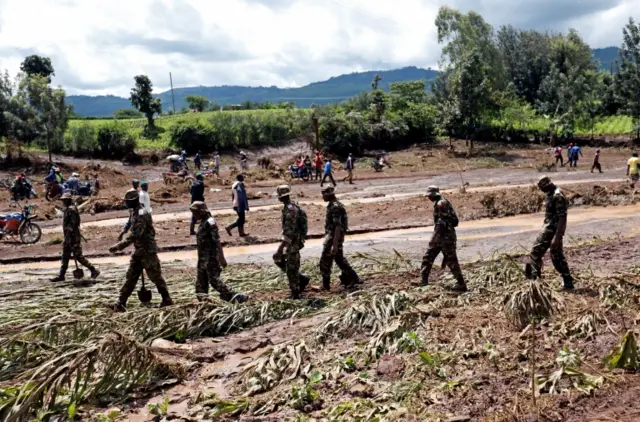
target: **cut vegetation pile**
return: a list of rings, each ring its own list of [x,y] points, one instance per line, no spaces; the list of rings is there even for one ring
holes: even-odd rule
[[[358,254],[351,259],[365,282],[362,291],[322,293],[311,291],[308,300],[292,301],[276,298],[286,296],[287,284],[282,272],[272,266],[233,266],[224,272],[225,283],[250,294],[253,300],[243,305],[222,304],[214,295],[210,302],[194,302],[192,270],[185,273],[183,263],[167,264],[165,271],[179,275],[168,280],[176,305],[160,310],[137,305],[133,296],[127,314],[112,313],[102,306],[116,297],[123,270],[105,270],[106,282],[37,287],[7,286],[0,294],[0,311],[4,317],[0,325],[0,419],[11,422],[46,414],[82,420],[106,420],[106,409],[117,406],[110,414],[123,416],[154,395],[161,394],[165,399],[149,406],[149,413],[172,419],[171,404],[187,400],[181,414],[195,420],[443,420],[485,417],[493,421],[515,421],[540,413],[540,420],[561,421],[572,415],[576,407],[566,406],[566,396],[583,407],[624,381],[621,373],[637,371],[640,365],[637,341],[637,305],[640,301],[640,271],[635,267],[624,271],[624,283],[613,277],[599,278],[589,273],[576,273],[578,291],[572,295],[555,290],[560,282],[548,271],[540,282],[526,281],[521,263],[506,255],[465,267],[471,291],[461,295],[446,291],[442,285],[454,281],[449,277],[429,287],[413,287],[410,282],[417,277],[417,267],[397,252],[387,257]],[[225,337],[204,349],[207,358],[194,358],[196,348],[207,337]],[[302,269],[318,281],[317,262],[305,262]],[[162,348],[150,345],[163,338]],[[258,345],[247,348],[247,341]]]

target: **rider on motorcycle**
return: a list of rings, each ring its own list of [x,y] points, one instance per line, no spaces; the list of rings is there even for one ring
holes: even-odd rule
[[[17,176],[13,183],[12,189],[11,189],[14,201],[18,201],[20,197],[25,197],[30,200],[31,191],[31,187],[29,183],[28,183],[25,178],[23,173],[17,175]]]
[[[74,172],[71,176],[69,180],[67,182],[68,189],[70,190],[73,195],[77,194],[78,189],[80,185],[79,176],[79,174]]]

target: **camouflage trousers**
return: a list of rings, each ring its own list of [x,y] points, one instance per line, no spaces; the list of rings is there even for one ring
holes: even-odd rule
[[[153,282],[163,299],[168,298],[169,296],[166,283],[162,275],[160,262],[156,253],[150,253],[140,256],[132,255],[127,273],[125,282],[120,291],[120,303],[125,305],[127,300],[133,292],[144,269],[151,282]]]
[[[343,277],[347,277],[351,279],[358,278],[357,274],[348,262],[344,255],[343,247],[343,243],[339,241],[337,253],[332,256],[331,251],[334,240],[328,237],[324,244],[319,264],[320,271],[324,281],[330,279],[333,263],[334,261],[343,274]]]
[[[530,254],[530,258],[532,269],[532,274],[535,278],[540,277],[542,270],[542,259],[545,253],[550,249],[550,252],[552,263],[557,272],[561,274],[564,277],[570,277],[570,270],[563,251],[563,246],[561,245],[557,248],[552,248],[551,243],[555,234],[555,228],[545,228],[538,236],[535,242],[532,250]]]
[[[62,261],[60,271],[60,277],[64,277],[68,268],[69,262],[72,255],[77,262],[87,268],[91,271],[95,271],[95,267],[85,258],[82,252],[81,244],[79,242],[75,243],[63,244]]]
[[[300,283],[300,276],[302,275],[300,272],[300,252],[298,247],[289,247],[285,253],[279,257],[274,255],[274,263],[286,273],[290,289],[293,295],[301,292]]]
[[[444,257],[443,264],[446,263],[456,280],[460,283],[464,283],[464,278],[458,261],[456,249],[457,243],[457,237],[455,232],[444,234],[439,240],[434,243],[433,240],[429,243],[434,245],[429,247],[422,259],[421,274],[422,283],[427,283],[434,262],[437,256],[442,252]]]
[[[226,285],[221,280],[220,276],[222,269],[217,259],[210,257],[202,257],[198,259],[197,266],[197,274],[195,284],[195,290],[198,297],[209,294],[209,285],[219,293],[221,298],[228,301],[234,296],[234,292]]]

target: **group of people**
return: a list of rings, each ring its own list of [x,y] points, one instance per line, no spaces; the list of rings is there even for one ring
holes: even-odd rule
[[[561,145],[556,145],[554,150],[555,162],[556,166],[560,162],[561,167],[564,167],[567,162],[569,167],[577,167],[578,162],[579,158],[584,156],[582,151],[579,145],[572,143],[570,143],[567,149],[567,161],[565,164],[562,153],[563,149]],[[597,159],[599,159],[599,149],[598,154]]]

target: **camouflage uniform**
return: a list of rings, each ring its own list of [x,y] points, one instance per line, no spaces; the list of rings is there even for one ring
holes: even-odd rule
[[[95,267],[83,256],[81,244],[80,223],[80,217],[78,209],[75,205],[71,205],[66,207],[63,214],[63,225],[64,237],[62,257],[62,261],[59,276],[60,279],[64,279],[71,256],[73,255],[77,262],[89,269],[91,271],[92,275],[96,273]]]
[[[281,257],[274,257],[274,263],[286,273],[292,295],[295,296],[301,292],[308,282],[308,278],[304,275],[300,273],[300,251],[304,246],[304,240],[298,228],[297,223],[299,211],[298,207],[292,203],[288,203],[283,206],[282,213],[283,241],[289,243]],[[306,281],[302,282],[305,285],[301,287],[301,277]]]
[[[202,218],[196,233],[197,249],[198,253],[197,272],[195,287],[197,296],[209,294],[209,284],[220,293],[221,299],[229,301],[234,296],[234,292],[230,289],[221,281],[220,276],[222,269],[220,264],[217,246],[220,240],[218,229],[214,218],[209,214]]]
[[[141,275],[144,270],[151,281],[155,284],[158,291],[162,297],[163,302],[170,301],[169,295],[165,281],[162,276],[161,268],[159,259],[157,255],[157,245],[155,239],[155,231],[153,225],[151,214],[146,211],[141,207],[132,213],[131,218],[132,225],[130,234],[125,239],[114,246],[114,250],[122,250],[132,244],[134,245],[134,251],[131,257],[129,268],[126,274],[126,281],[120,291],[119,303],[125,305],[128,298],[132,294]]]
[[[319,265],[323,280],[324,287],[328,289],[330,285],[330,279],[332,266],[334,261],[340,269],[342,273],[340,277],[344,284],[359,283],[359,278],[344,256],[343,246],[344,236],[348,229],[348,217],[345,209],[342,203],[335,199],[328,202],[326,213],[325,222],[325,239]],[[336,227],[341,226],[343,235],[338,241],[338,246],[336,254],[332,256],[331,253],[333,246]]]
[[[444,266],[445,261],[460,286],[465,284],[462,272],[457,258],[456,247],[457,239],[454,220],[458,220],[454,208],[449,201],[440,196],[434,203],[434,234],[430,242],[430,245],[423,257],[421,272],[421,278],[423,283],[427,285],[430,272],[436,258],[441,252],[444,256],[443,263]],[[436,229],[440,230],[440,234],[436,234]]]
[[[531,275],[535,278],[540,277],[542,269],[542,259],[547,250],[551,248],[550,253],[552,262],[554,267],[562,276],[566,282],[571,279],[570,271],[564,254],[562,245],[557,248],[551,247],[551,243],[555,235],[560,219],[567,216],[567,208],[568,206],[566,196],[557,188],[547,193],[544,225],[534,244],[533,248],[530,254],[531,268]]]

